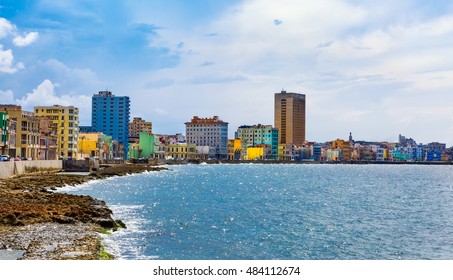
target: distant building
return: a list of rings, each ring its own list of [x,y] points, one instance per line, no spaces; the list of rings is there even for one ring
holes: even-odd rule
[[[238,160],[242,159],[242,148],[241,139],[237,138],[233,139],[229,139],[228,142],[228,159],[231,160]]]
[[[256,147],[266,145],[269,147],[269,153],[263,155],[264,159],[278,159],[278,130],[274,128],[270,125],[263,125],[259,124],[251,126],[249,125],[240,126],[237,131],[237,137],[241,142],[241,148],[243,152],[243,156],[247,159],[251,159],[249,156],[247,151],[249,147]]]
[[[427,146],[428,151],[436,151],[444,152],[446,149],[446,145],[445,143],[433,142],[432,143],[428,143]]]
[[[214,116],[213,118],[199,118],[198,116],[194,116],[191,121],[185,123],[186,127],[186,138],[187,144],[194,144],[197,146],[209,146],[209,158],[216,159],[228,159],[228,123],[220,120],[218,116]]]
[[[91,129],[95,132],[102,132],[107,135],[111,135],[112,137],[114,147],[113,152],[115,158],[122,158],[127,159],[129,142],[129,129],[130,107],[130,98],[127,96],[115,96],[109,91],[100,91],[99,93],[92,96],[92,124]]]
[[[341,154],[341,160],[348,161],[350,161],[352,158],[352,150],[350,144],[352,142],[351,140],[347,141],[340,139],[336,139],[338,140],[333,141],[331,145],[331,149],[338,149],[342,151]],[[352,138],[352,136],[349,137]]]
[[[294,144],[279,144],[278,147],[278,160],[285,161],[294,161],[295,159],[295,148],[296,148]]]
[[[318,144],[319,145],[314,145],[313,148],[313,157],[312,157],[314,161],[321,161],[322,159],[322,146]]]
[[[59,157],[68,158],[78,158],[78,147],[77,142],[79,130],[79,113],[78,108],[71,106],[67,106],[56,105],[52,106],[34,106],[34,115],[37,117],[44,117],[50,119],[57,127],[57,148]]]
[[[399,135],[399,145],[402,146],[413,146],[417,145],[416,141],[414,139],[410,138],[406,138],[405,136]]]
[[[434,151],[429,151],[427,155],[427,161],[441,161],[442,159],[442,154],[441,152],[437,150],[432,150]]]
[[[92,126],[79,126],[79,133],[92,133],[97,132]]]
[[[304,94],[290,93],[282,90],[280,93],[275,93],[274,114],[274,126],[279,132],[279,144],[293,144],[297,146],[302,146],[306,139],[306,98]]]
[[[8,130],[8,116],[6,112],[0,112],[0,155],[6,155],[8,150],[8,140],[7,136]]]
[[[81,157],[84,158],[90,157],[88,158],[108,159],[112,159],[112,151],[113,147],[111,147],[112,143],[111,137],[106,135],[101,132],[91,132],[87,133],[80,133],[78,139],[78,144],[80,151]]]
[[[139,117],[134,117],[132,122],[129,123],[129,137],[133,138],[135,137],[139,137],[140,133],[143,132],[149,133],[147,134],[150,135],[152,134],[152,122],[148,122]]]
[[[40,133],[39,129],[40,121],[34,116],[32,112],[24,111],[22,110],[21,106],[13,105],[0,105],[0,111],[8,113],[9,120],[15,123],[16,127],[15,132],[15,145],[14,149],[10,144],[9,151],[9,155],[16,157],[24,157],[32,159],[39,159],[39,141]]]
[[[176,144],[170,144],[168,147],[168,157],[175,160],[185,160],[196,159],[197,155],[196,150],[196,145],[194,144],[180,143]]]
[[[50,118],[46,117],[37,117],[40,121],[40,125],[39,129],[40,133],[39,144],[39,152],[38,152],[40,160],[54,160],[59,159],[60,155],[58,151],[58,123]]]

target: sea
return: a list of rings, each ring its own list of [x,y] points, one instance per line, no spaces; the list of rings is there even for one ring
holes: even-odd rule
[[[88,195],[105,201],[113,213],[114,218],[122,220],[128,227],[103,236],[107,250],[119,259],[196,260],[403,260],[453,259],[453,166],[407,165],[373,165],[285,164],[226,164],[204,165],[170,165],[168,171],[149,172],[88,182],[80,186],[60,188],[59,192]]]

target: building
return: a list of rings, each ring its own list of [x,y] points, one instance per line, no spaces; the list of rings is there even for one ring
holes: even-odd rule
[[[196,159],[197,156],[196,151],[196,144],[178,143],[176,144],[172,144],[168,145],[168,157],[175,160],[185,160]]]
[[[237,138],[233,139],[229,139],[228,142],[228,160],[239,160],[243,158],[242,155],[242,143],[241,139]]]
[[[132,122],[129,123],[129,138],[138,137],[141,132],[145,132],[149,134],[147,135],[151,135],[152,133],[152,122],[148,122],[139,117],[134,117]]]
[[[268,154],[263,155],[264,159],[278,159],[278,130],[274,128],[270,125],[263,125],[260,124],[251,126],[248,125],[240,126],[237,131],[237,138],[241,140],[241,148],[243,152],[243,159],[251,159],[247,152],[249,147],[256,147],[266,145],[270,148]]]
[[[220,120],[218,116],[214,116],[213,118],[199,118],[198,116],[194,116],[191,121],[185,123],[186,127],[186,140],[188,144],[194,144],[197,146],[209,146],[209,153],[208,157],[212,159],[228,159],[228,123]]]
[[[416,141],[415,140],[411,138],[407,138],[404,136],[400,134],[399,137],[399,144],[401,147],[408,146],[413,146],[417,145]]]
[[[40,123],[39,119],[35,118],[32,112],[24,111],[22,110],[21,106],[13,105],[0,105],[0,112],[5,112],[9,115],[9,120],[16,124],[15,135],[15,145],[14,149],[10,143],[9,150],[9,155],[15,157],[20,157],[30,159],[38,159],[39,145],[39,140],[40,134],[39,127]]]
[[[106,158],[104,151],[104,139],[105,135],[101,132],[90,132],[88,133],[79,133],[78,138],[78,144],[80,156],[82,158],[95,158],[102,159]]]
[[[55,123],[52,119],[45,117],[37,117],[40,121],[40,125],[39,129],[40,133],[39,144],[39,152],[38,152],[40,160],[55,160],[59,158],[58,145],[58,134],[57,136],[58,128],[58,123]]]
[[[79,113],[78,108],[71,106],[67,106],[56,105],[52,106],[34,106],[34,115],[37,117],[44,117],[52,120],[55,125],[57,125],[57,144],[59,157],[66,158],[78,158],[78,148],[79,120]]]
[[[433,142],[432,143],[428,143],[427,146],[428,151],[437,151],[444,152],[446,149],[446,145],[445,143]]]
[[[348,161],[350,161],[352,158],[352,150],[350,145],[351,141],[347,141],[340,139],[336,139],[338,140],[333,141],[331,145],[331,149],[339,149],[342,151],[341,156],[341,160]]]
[[[314,161],[321,161],[322,159],[322,146],[318,144],[313,146],[313,157],[312,157]]]
[[[8,116],[6,112],[0,112],[0,155],[7,155],[8,147],[8,139],[7,135],[8,131]]]
[[[275,93],[274,126],[279,132],[279,144],[293,144],[297,146],[302,146],[306,139],[306,98],[304,94],[290,93],[282,90],[281,93]]]
[[[122,158],[127,159],[129,143],[129,129],[130,107],[130,100],[128,96],[115,96],[109,91],[99,91],[99,93],[92,96],[92,121],[91,130],[98,132],[103,132],[104,134],[112,136],[113,141],[117,141],[117,146],[113,150],[115,158]]]
[[[278,149],[278,160],[285,161],[294,161],[295,159],[295,149],[296,149],[295,145],[291,144],[279,144]]]

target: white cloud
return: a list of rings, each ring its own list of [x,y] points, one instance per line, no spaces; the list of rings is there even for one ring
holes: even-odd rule
[[[9,21],[4,18],[0,18],[0,39],[4,38],[11,34],[15,27]]]
[[[0,18],[0,39],[3,39],[8,37],[9,36],[13,36],[13,41],[12,41],[15,46],[22,47],[27,46],[31,44],[36,41],[39,37],[39,33],[37,32],[30,32],[28,33],[24,36],[19,35],[16,26],[6,19],[4,18]]]
[[[18,35],[13,39],[13,43],[17,46],[22,47],[27,46],[31,44],[36,41],[39,37],[39,36],[38,32],[30,32],[24,37]]]
[[[172,78],[175,83],[164,89],[146,89],[159,96],[159,103],[166,109],[176,107],[174,100],[184,99],[183,104],[172,111],[185,121],[193,114],[217,114],[230,123],[230,131],[235,130],[237,124],[273,122],[273,93],[282,89],[307,94],[307,138],[317,141],[332,140],[352,132],[357,135],[364,135],[363,140],[380,140],[384,131],[388,135],[394,135],[395,141],[400,132],[424,142],[441,141],[453,144],[441,131],[450,126],[452,107],[445,104],[453,104],[453,57],[450,53],[453,42],[453,15],[428,16],[415,4],[395,2],[382,4],[371,1],[356,5],[351,1],[326,0],[322,1],[291,1],[253,0],[242,2],[208,24],[179,32],[171,28],[160,31],[161,38],[153,43],[161,45],[184,41],[184,46],[179,51],[183,58],[181,64],[174,68],[155,71],[149,76],[155,80]],[[218,77],[235,77],[238,73],[247,78],[233,82]],[[331,119],[342,119],[342,124],[331,125]],[[199,67],[206,61],[210,62],[209,67]],[[137,107],[141,108],[145,102],[137,101]],[[144,99],[137,90],[136,99]],[[275,19],[284,24],[275,25]],[[438,102],[425,102],[430,99]]]
[[[0,73],[7,73],[11,74],[16,72],[19,70],[24,69],[24,65],[21,63],[15,63],[13,53],[11,49],[5,50],[3,49],[3,45],[0,44]]]
[[[13,104],[15,103],[14,98],[13,92],[10,90],[5,90],[7,91],[0,90],[0,103],[3,104]]]
[[[79,115],[81,120],[91,115],[91,96],[83,95],[60,95],[56,93],[56,89],[58,85],[51,82],[50,80],[46,79],[34,89],[29,93],[20,99],[16,99],[16,103],[23,107],[26,111],[27,110],[33,111],[34,106],[51,106],[55,105],[70,106],[74,106],[79,108]]]

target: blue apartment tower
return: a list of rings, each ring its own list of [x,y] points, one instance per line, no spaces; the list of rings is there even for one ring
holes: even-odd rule
[[[115,96],[109,91],[101,91],[97,94],[94,94],[92,98],[92,124],[91,129],[94,131],[102,132],[107,135],[112,136],[112,140],[117,141],[118,145],[117,149],[114,149],[114,157],[117,157],[127,159],[128,152],[130,109],[130,100],[128,96]]]

